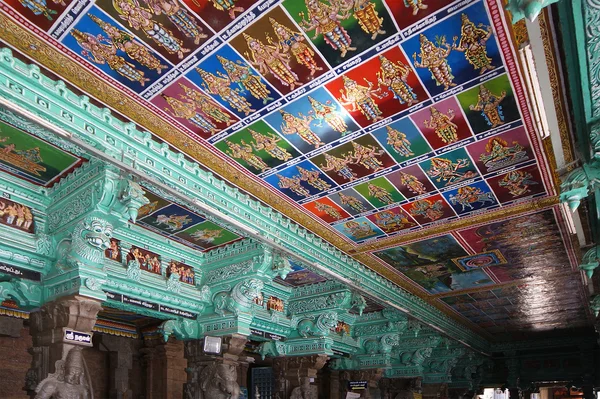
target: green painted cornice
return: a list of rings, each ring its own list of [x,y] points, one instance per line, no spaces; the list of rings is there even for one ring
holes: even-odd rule
[[[124,123],[113,117],[108,109],[95,107],[86,96],[77,96],[67,88],[63,82],[57,82],[41,74],[37,66],[27,65],[12,56],[11,51],[5,48],[0,51],[0,97],[72,134],[71,140],[116,164],[130,168],[147,179],[149,185],[168,187],[173,194],[202,208],[208,205],[223,214],[257,230],[261,238],[281,246],[291,253],[298,255],[310,263],[317,264],[339,277],[351,282],[381,299],[406,309],[413,316],[442,330],[450,336],[480,350],[487,350],[488,341],[442,313],[436,308],[402,289],[270,208],[261,204],[200,167],[197,163],[189,162],[181,153],[173,152],[167,144],[159,144],[153,141],[150,133],[139,131],[133,123]],[[235,231],[237,226],[217,220]]]

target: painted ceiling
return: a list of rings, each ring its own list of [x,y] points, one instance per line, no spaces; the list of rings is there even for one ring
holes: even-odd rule
[[[586,320],[573,250],[555,199],[556,189],[539,137],[535,134],[506,18],[498,0],[435,1],[363,0],[1,0],[0,38],[85,92],[150,131],[232,183],[286,215],[370,267],[485,334],[491,335],[575,325]],[[138,224],[203,252],[240,238],[198,215],[149,192],[150,207],[140,215]],[[48,184],[79,161],[64,155],[51,166],[39,160],[37,170],[10,171],[38,184]],[[282,283],[292,287],[322,281],[323,277],[298,265]],[[40,37],[56,57],[41,54],[16,37],[19,29]],[[16,149],[25,150],[26,145],[2,140],[0,132],[0,168]],[[98,87],[81,84],[87,71],[103,80]],[[217,229],[223,234],[209,241],[197,239]],[[572,281],[571,292],[559,288],[559,281]],[[120,98],[105,94],[116,89]],[[194,152],[189,139],[202,150]]]

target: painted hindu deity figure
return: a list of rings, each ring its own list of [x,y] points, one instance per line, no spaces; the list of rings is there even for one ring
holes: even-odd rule
[[[422,33],[420,36],[420,54],[421,62],[417,61],[417,54],[413,52],[414,66],[418,68],[429,68],[433,78],[438,86],[443,85],[445,90],[452,86],[457,86],[453,81],[454,77],[447,60],[448,57],[453,48],[450,44],[446,43],[445,35],[436,40],[437,47],[430,41]]]
[[[312,113],[315,119],[319,121],[318,126],[322,126],[322,122],[324,121],[334,130],[341,133],[344,135],[350,132],[346,123],[341,115],[337,112],[337,108],[329,99],[325,104],[317,100],[310,96],[307,96],[312,108],[311,114]]]
[[[392,146],[395,151],[402,156],[407,157],[414,155],[411,149],[411,142],[407,139],[405,134],[396,129],[395,129],[388,125],[386,127],[388,134],[387,143]]]
[[[433,221],[440,219],[444,215],[443,208],[443,204],[441,200],[437,200],[433,202],[427,199],[423,199],[425,200],[420,200],[413,203],[410,210],[411,215],[416,216],[420,216],[425,217]]]
[[[202,113],[196,111],[196,108],[194,103],[190,101],[181,101],[161,93],[161,95],[169,105],[171,108],[164,108],[166,112],[170,113],[176,117],[186,119],[204,131],[212,135],[219,131],[216,125]]]
[[[240,13],[244,12],[244,8],[239,6],[235,6],[236,0],[210,0],[214,8],[220,11],[227,11],[231,20],[235,19],[235,14],[236,12]],[[201,5],[194,0],[193,1],[197,6],[201,7]]]
[[[144,0],[149,7],[153,10],[155,15],[159,16],[163,14],[186,36],[194,40],[194,44],[198,45],[201,39],[207,38],[209,35],[204,34],[202,29],[180,4],[178,0]]]
[[[281,125],[281,130],[285,135],[297,134],[304,141],[309,144],[318,148],[324,144],[316,133],[313,132],[309,123],[314,119],[312,116],[305,116],[300,113],[299,112],[297,117],[283,110],[279,110],[282,116],[283,122]]]
[[[371,170],[376,171],[383,169],[383,163],[376,157],[385,153],[384,149],[378,149],[371,145],[364,146],[360,144],[353,141],[352,144],[353,148],[352,161],[361,165],[367,169]]]
[[[447,114],[443,114],[437,110],[433,105],[430,109],[431,118],[423,122],[425,127],[434,130],[437,135],[441,138],[444,143],[449,144],[455,142],[458,138],[457,134],[458,126],[452,122],[455,117],[454,109],[448,109]]]
[[[403,213],[396,214],[390,210],[386,210],[376,214],[375,217],[375,224],[382,229],[387,232],[388,232],[401,228],[412,223],[408,219]]]
[[[373,184],[372,183],[368,183],[368,191],[369,195],[388,205],[395,203],[392,197],[388,191],[384,188]]]
[[[499,181],[499,186],[506,188],[513,197],[517,197],[521,196],[530,192],[529,186],[539,184],[533,180],[533,176],[529,173],[521,170],[515,170],[517,171],[512,171],[506,174],[503,179]]]
[[[342,216],[338,209],[328,204],[326,204],[316,201],[315,203],[315,207],[318,211],[323,212],[330,216],[336,220],[338,220],[342,218]]]
[[[143,45],[135,41],[133,36],[125,31],[118,28],[102,20],[94,15],[87,13],[88,17],[94,21],[107,35],[114,45],[120,50],[125,52],[131,59],[148,68],[156,70],[159,75],[163,71],[161,70],[169,68],[165,65],[161,64],[160,60],[150,53],[150,51]]]
[[[51,21],[53,20],[52,16],[58,13],[54,10],[48,8],[46,0],[18,0],[24,7],[29,9],[36,15],[44,15],[47,19]],[[63,0],[58,0],[60,1],[53,0],[54,4],[59,4],[63,6],[67,6],[66,5]]]
[[[370,0],[332,0],[332,3],[337,3],[341,11],[346,13],[353,12],[353,16],[358,22],[363,31],[371,35],[371,40],[375,40],[379,34],[385,34],[386,32],[382,30],[383,18],[380,18],[378,13],[376,10],[376,5]]]
[[[338,158],[332,155],[326,153],[324,154],[326,165],[321,164],[320,167],[324,172],[331,171],[336,172],[339,176],[350,181],[352,181],[357,178],[357,175],[352,171],[348,165],[349,164],[353,163],[351,157],[348,155],[346,155],[342,158]]]
[[[504,116],[502,112],[502,106],[499,105],[506,98],[506,91],[504,91],[498,96],[492,93],[482,83],[479,88],[478,100],[476,104],[469,105],[469,109],[475,111],[481,111],[482,116],[484,117],[488,125],[493,128],[504,124]]]
[[[119,14],[120,18],[128,23],[130,27],[137,30],[141,30],[158,45],[162,47],[171,54],[177,54],[179,59],[182,59],[185,53],[191,50],[182,47],[183,42],[175,37],[172,32],[168,30],[161,24],[153,20],[151,11],[141,6],[137,0],[113,0],[113,6]]]
[[[17,149],[15,143],[4,145],[0,149],[0,160],[40,177],[40,172],[44,172],[48,169],[39,163],[44,162],[41,155],[38,147],[22,150]],[[0,137],[0,143],[7,142],[10,137]]]
[[[306,197],[310,196],[310,192],[306,188],[301,185],[301,178],[297,175],[290,178],[277,174],[277,176],[279,179],[278,185],[280,188],[289,189],[297,195],[302,197]]]
[[[221,237],[223,233],[222,229],[215,230],[205,229],[200,229],[202,230],[197,230],[193,232],[190,236],[195,241],[201,241],[209,244],[213,243],[216,239]]]
[[[485,165],[489,172],[506,166],[518,163],[528,158],[526,151],[524,151],[524,147],[520,145],[517,141],[513,141],[513,146],[509,147],[506,141],[499,137],[494,137],[488,140],[485,148],[486,153],[481,154],[479,158]]]
[[[351,106],[353,112],[359,110],[365,116],[367,120],[374,122],[383,118],[381,116],[382,113],[372,97],[383,98],[384,96],[380,95],[380,89],[373,89],[373,83],[365,79],[367,86],[358,85],[356,81],[350,79],[344,75],[343,77],[344,89],[340,90],[341,95],[340,102],[344,105]]]
[[[264,172],[270,168],[261,158],[254,154],[252,146],[246,143],[242,139],[241,143],[236,143],[226,139],[226,143],[229,148],[230,149],[225,152],[230,156],[235,159],[239,159],[245,161],[247,164],[261,172]]]
[[[456,195],[450,195],[449,198],[451,203],[455,205],[460,204],[463,212],[467,209],[473,209],[473,204],[477,202],[483,205],[488,202],[494,203],[495,201],[491,193],[482,191],[479,187],[466,186],[458,188]]]
[[[380,85],[387,86],[394,96],[402,104],[406,103],[408,107],[418,102],[417,97],[412,88],[408,85],[407,81],[410,71],[409,67],[400,61],[393,62],[382,55],[379,56],[380,66],[380,70],[377,74],[378,81]]]
[[[350,235],[356,239],[359,239],[371,236],[371,235],[375,234],[374,230],[364,221],[360,223],[355,221],[348,221],[343,224],[344,228]]]
[[[415,15],[421,10],[425,10],[429,7],[427,5],[423,4],[423,0],[403,0],[404,2],[405,7],[410,8],[412,8],[412,14]]]
[[[418,195],[425,194],[427,191],[425,186],[414,176],[403,172],[399,172],[400,180],[401,184],[407,187],[413,193]]]
[[[217,57],[227,74],[227,78],[232,82],[236,83],[242,91],[248,90],[254,98],[261,99],[265,105],[269,100],[273,100],[273,98],[269,97],[270,91],[257,75],[254,74],[248,65],[242,65],[239,60],[237,64],[217,54]],[[221,72],[217,71],[218,75],[225,77]]]
[[[311,47],[304,43],[305,38],[302,34],[293,31],[275,20],[274,18],[270,17],[269,19],[278,41],[276,43],[280,51],[285,53],[289,52],[293,55],[298,63],[309,69],[311,76],[323,68],[318,66],[314,57],[315,54]],[[270,43],[273,41],[267,36]]]
[[[120,75],[133,82],[139,82],[143,87],[148,80],[143,72],[136,69],[134,65],[124,60],[124,58],[117,55],[117,49],[113,43],[101,35],[96,36],[73,29],[70,33],[82,48],[82,55],[90,61],[100,65],[105,64]]]
[[[294,90],[295,86],[303,84],[298,81],[298,75],[293,72],[289,64],[289,55],[282,53],[277,46],[267,45],[243,32],[243,35],[246,40],[249,49],[251,53],[251,57],[245,52],[245,56],[253,66],[257,67],[260,73],[266,76],[270,73],[281,82],[284,86],[289,86],[290,90]]]
[[[314,170],[310,171],[299,166],[295,166],[300,174],[300,180],[305,181],[310,185],[320,191],[325,191],[332,187],[331,185],[322,179],[320,177],[320,173],[318,170]]]
[[[228,126],[234,122],[227,113],[223,112],[208,96],[181,83],[179,83],[180,88],[185,92],[180,97],[185,100],[188,100],[194,103],[197,109],[217,123],[224,123]]]
[[[364,205],[358,198],[348,195],[346,195],[340,192],[338,195],[339,195],[340,201],[342,205],[346,205],[350,207],[358,213],[365,212],[367,209]]]
[[[274,158],[284,161],[286,161],[292,158],[292,154],[291,154],[285,149],[278,146],[277,144],[282,139],[274,135],[268,134],[261,134],[252,129],[248,128],[248,130],[251,134],[254,141],[252,145],[255,151],[259,151],[263,150],[265,151]]]
[[[465,53],[466,60],[476,69],[480,69],[479,73],[481,74],[496,67],[491,64],[492,59],[487,56],[486,43],[491,37],[493,33],[491,26],[486,27],[482,23],[477,28],[474,23],[470,21],[467,15],[463,13],[462,18],[461,37],[458,45],[453,44],[452,49]],[[459,38],[454,36],[453,40],[455,41]]]
[[[255,110],[251,108],[251,104],[235,90],[230,87],[231,81],[229,78],[222,76],[218,77],[211,73],[199,68],[195,69],[199,73],[203,80],[202,85],[210,94],[218,95],[233,108],[248,115]]]
[[[312,37],[316,40],[321,33],[324,37],[324,40],[335,50],[340,50],[341,57],[345,57],[348,51],[355,51],[357,47],[351,47],[351,39],[347,32],[340,24],[340,20],[344,19],[340,13],[339,5],[329,5],[322,1],[318,0],[305,0],[306,7],[308,11],[308,21],[302,11],[299,15],[302,19],[300,25],[306,33],[314,29],[316,34]]]
[[[430,177],[435,178],[437,182],[445,181],[447,186],[476,176],[476,172],[469,171],[462,173],[458,170],[470,166],[470,161],[467,159],[458,159],[455,163],[448,159],[435,157],[431,159],[431,166],[429,171],[427,171]]]

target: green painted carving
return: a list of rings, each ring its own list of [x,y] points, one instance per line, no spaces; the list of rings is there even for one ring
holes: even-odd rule
[[[422,366],[424,361],[431,356],[432,352],[432,348],[422,348],[414,351],[410,351],[404,352],[400,355],[400,363],[405,366]]]
[[[109,248],[113,230],[112,224],[95,216],[91,216],[84,219],[76,224],[71,234],[71,238],[63,240],[59,245],[57,250],[58,258],[56,265],[57,270],[62,273],[74,268],[91,267],[102,268],[104,261],[104,251]]]
[[[334,370],[354,370],[359,368],[359,364],[358,363],[355,359],[349,358],[340,358],[332,360],[329,364],[329,367]]]
[[[36,234],[36,252],[40,255],[51,257],[54,252],[54,242],[53,237],[43,233],[38,233],[40,234]]]
[[[512,15],[512,22],[515,23],[522,19],[526,18],[533,22],[541,12],[543,8],[548,6],[559,1],[560,0],[509,0],[505,7]]]
[[[224,317],[227,310],[237,316],[242,312],[249,313],[254,300],[259,296],[265,284],[260,280],[252,278],[250,279],[237,283],[230,292],[221,292],[216,294],[213,298],[214,312]]]
[[[0,299],[4,300],[9,299],[15,300],[19,305],[20,307],[27,308],[32,308],[41,306],[42,302],[42,290],[38,284],[18,279],[10,279],[12,280],[0,282]]]
[[[277,341],[267,341],[260,344],[258,348],[258,352],[263,360],[265,360],[266,356],[276,357],[286,354],[286,346],[283,342]]]
[[[338,320],[338,316],[336,312],[325,312],[316,318],[316,322],[314,321],[314,317],[306,318],[299,322],[297,328],[298,332],[302,337],[307,338],[310,336],[324,337],[328,336],[337,325]]]
[[[363,345],[366,354],[390,354],[394,346],[398,346],[400,342],[400,338],[399,334],[384,334],[380,339],[369,339],[364,341]]]
[[[174,335],[177,339],[182,340],[198,339],[202,338],[202,334],[201,327],[197,321],[181,318],[173,320],[168,320],[162,323],[158,328],[159,332],[163,335],[164,341],[167,342],[170,335]]]
[[[176,273],[172,273],[169,277],[166,282],[166,286],[167,290],[176,293],[180,293],[180,292],[182,288],[182,283],[180,280],[180,275]]]
[[[594,295],[591,300],[590,302],[590,306],[596,317],[600,314],[600,295]]]
[[[127,271],[126,271],[128,279],[129,279],[134,282],[139,282],[141,278],[141,273],[142,273],[140,268],[139,263],[137,260],[133,259],[134,260],[129,260],[127,263]]]
[[[586,198],[589,194],[593,192],[599,187],[598,183],[600,182],[600,169],[594,164],[583,164],[582,167],[573,170],[561,184],[561,191],[560,198],[561,202],[566,202],[573,213],[578,207],[582,199]]]
[[[600,264],[600,247],[596,245],[586,252],[582,259],[582,263],[579,266],[580,269],[584,271],[589,279],[591,279],[594,273],[594,271]]]

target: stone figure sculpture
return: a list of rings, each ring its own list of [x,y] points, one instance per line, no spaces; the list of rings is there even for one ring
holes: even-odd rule
[[[310,384],[310,377],[305,377],[301,379],[301,385],[293,389],[291,394],[290,399],[317,399],[317,387]]]
[[[200,374],[201,388],[205,399],[239,399],[240,393],[240,388],[237,382],[237,374],[236,369],[233,365],[219,364],[213,363],[202,370]]]
[[[65,359],[56,361],[56,372],[50,374],[39,384],[35,390],[36,394],[35,399],[83,399],[94,398],[88,385],[85,377],[82,352],[82,348],[78,347],[74,347],[68,353]]]

